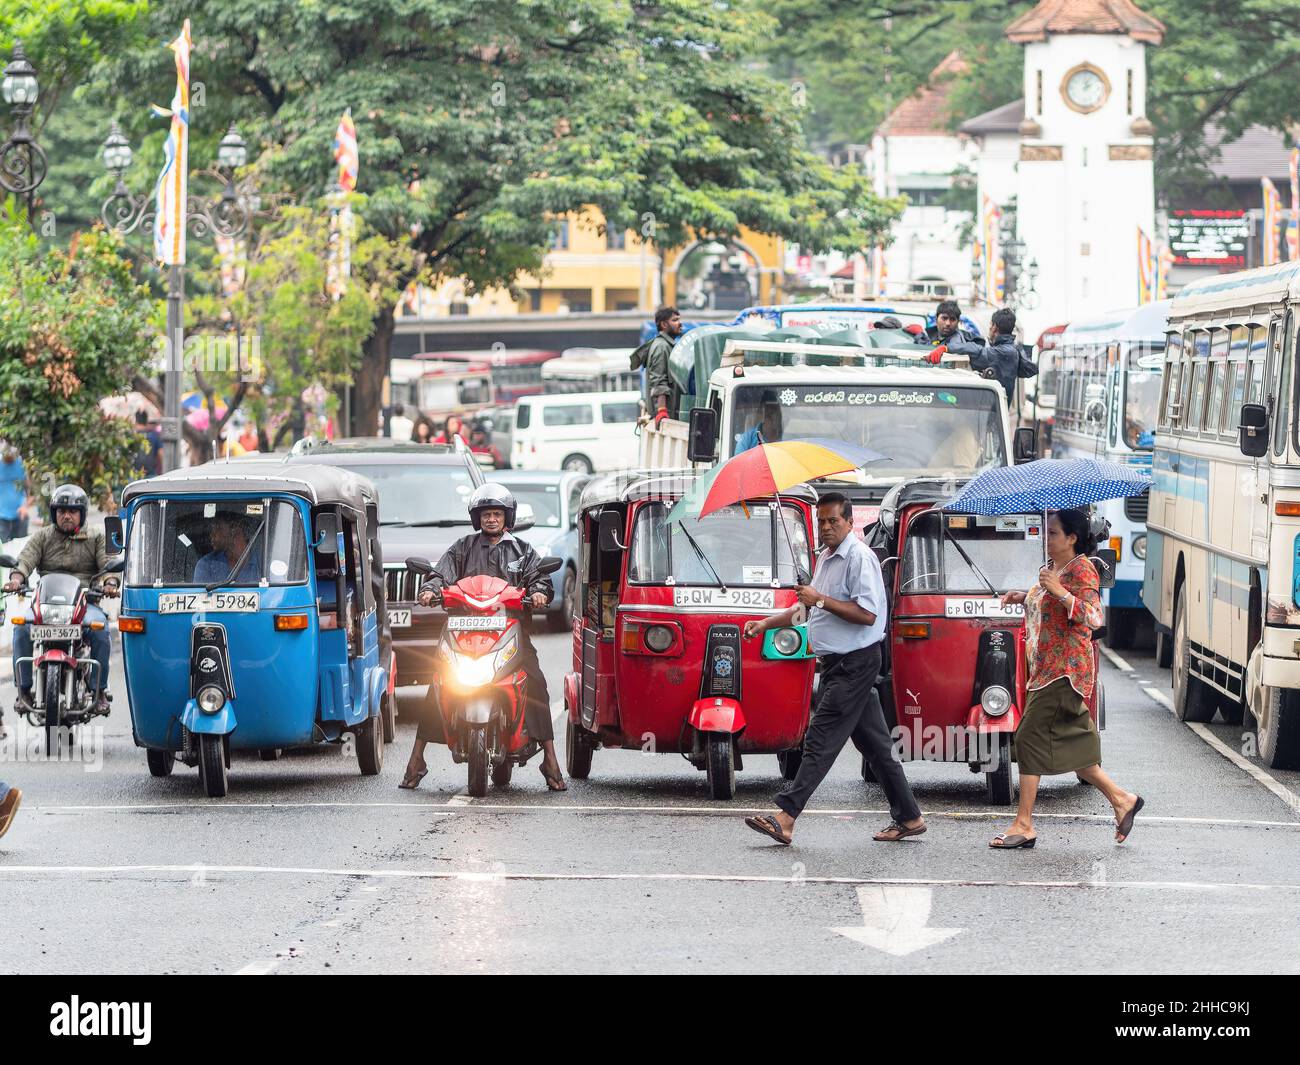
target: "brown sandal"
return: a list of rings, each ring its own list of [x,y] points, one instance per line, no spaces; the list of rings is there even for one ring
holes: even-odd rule
[[[765,815],[746,817],[745,824],[752,829],[770,838],[781,845],[788,846],[792,843],[791,838],[785,836],[775,815]]]
[[[899,841],[906,838],[923,834],[927,831],[928,826],[924,823],[918,828],[910,829],[896,822],[892,822],[873,836],[873,841],[892,842]]]
[[[1133,807],[1117,825],[1117,843],[1124,843],[1132,831],[1136,816],[1145,804],[1143,799],[1139,794]]]
[[[557,771],[553,774],[549,773],[544,765],[538,767],[546,781],[549,790],[555,792],[567,791],[567,785],[563,777],[561,772]]]
[[[407,790],[414,790],[418,788],[422,780],[428,773],[427,767],[415,775],[408,769],[402,780],[398,785],[400,789]]]

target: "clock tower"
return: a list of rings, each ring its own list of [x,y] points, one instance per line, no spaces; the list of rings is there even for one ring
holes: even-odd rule
[[[1024,46],[1024,109],[1016,180],[1018,237],[1025,245],[1024,258],[1038,260],[1037,308],[1020,316],[1027,319],[1024,339],[1032,341],[1038,329],[1094,312],[1133,306],[1138,302],[1138,228],[1154,238],[1153,126],[1146,116],[1146,48],[1161,44],[1165,26],[1127,0],[1043,0],[1007,28],[1008,39]]]

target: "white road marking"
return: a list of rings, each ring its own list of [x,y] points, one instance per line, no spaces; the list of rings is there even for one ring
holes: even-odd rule
[[[1117,668],[1126,673],[1133,673],[1134,669],[1129,663],[1104,643],[1099,643],[1098,646],[1102,654]]]
[[[1207,744],[1271,792],[1296,813],[1300,813],[1300,796],[1282,784],[1264,770],[1253,763],[1219,739],[1202,723],[1187,723],[1189,728]]]
[[[896,957],[901,957],[923,950],[961,934],[966,929],[950,928],[933,928],[928,926],[933,898],[933,887],[874,884],[858,886],[857,892],[863,915],[863,926],[834,927],[830,930],[862,944]]]
[[[594,882],[598,881],[747,883],[795,885],[888,885],[979,888],[1028,888],[1178,890],[1197,892],[1300,892],[1300,883],[1080,880],[1001,880],[808,876],[774,876],[716,873],[561,873],[522,871],[479,872],[442,870],[206,865],[206,872],[214,874],[455,881],[460,882]],[[92,876],[155,874],[192,874],[193,866],[176,865],[60,866],[0,866],[0,873],[33,875],[76,874]]]
[[[253,809],[380,808],[406,811],[436,817],[452,817],[475,812],[652,814],[671,815],[738,817],[771,812],[771,806],[708,805],[694,806],[572,804],[561,801],[547,804],[505,804],[478,802],[463,792],[453,795],[447,803],[433,806],[416,802],[325,802],[297,803],[197,802],[189,803],[23,806],[29,813],[94,812],[114,813],[161,810],[193,811],[207,814],[215,810],[237,811]],[[1300,822],[1294,821],[1158,815],[1142,814],[1143,824],[1155,823],[1300,829]],[[933,819],[973,820],[1004,820],[1010,816],[1010,810],[927,810],[923,816]],[[888,809],[859,808],[823,809],[808,808],[803,816],[857,817],[889,817]],[[1047,820],[1113,822],[1113,813],[1055,813],[1038,810],[1034,817]],[[448,811],[447,806],[457,807],[456,813]]]
[[[1174,713],[1174,704],[1169,696],[1157,689],[1146,685],[1141,685],[1143,692],[1155,701],[1166,708],[1169,712]]]

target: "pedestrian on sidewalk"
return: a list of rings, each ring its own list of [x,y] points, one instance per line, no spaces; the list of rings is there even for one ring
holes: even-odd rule
[[[0,780],[0,837],[3,837],[10,827],[21,801],[21,791],[16,788],[12,788]]]
[[[1097,571],[1087,556],[1097,547],[1087,512],[1074,509],[1051,513],[1046,522],[1048,563],[1040,572],[1038,583],[1027,592],[1009,592],[1001,598],[1003,606],[1025,605],[1028,675],[1026,706],[1014,738],[1020,785],[1018,812],[1011,826],[988,844],[995,849],[1033,848],[1037,837],[1032,818],[1041,776],[1077,772],[1080,779],[1095,786],[1114,807],[1117,844],[1127,840],[1144,799],[1121,788],[1101,768],[1100,736],[1086,706],[1096,684],[1092,632],[1105,624]]]
[[[0,456],[0,544],[27,535],[28,518],[33,501],[30,494],[27,473],[21,458],[15,448],[5,445]]]
[[[872,839],[892,842],[924,833],[927,827],[893,747],[879,699],[871,697],[880,669],[887,617],[887,601],[880,561],[853,531],[851,501],[840,492],[824,493],[817,506],[818,532],[822,547],[812,584],[797,588],[799,602],[809,611],[808,636],[811,649],[819,657],[821,672],[817,705],[804,741],[804,752],[796,777],[777,795],[778,812],[744,819],[748,826],[782,844],[790,845],[795,822],[851,737],[884,788],[893,821]],[[755,638],[768,629],[793,625],[794,607],[764,619],[745,622],[744,638]]]

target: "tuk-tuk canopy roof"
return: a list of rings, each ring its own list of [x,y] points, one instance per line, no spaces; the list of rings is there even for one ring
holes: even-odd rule
[[[645,469],[623,470],[595,477],[584,489],[579,502],[579,510],[583,511],[599,506],[646,500],[675,500],[681,497],[707,469],[682,468],[678,469]],[[780,493],[783,498],[801,500],[810,504],[816,504],[817,494],[808,484],[800,484]]]
[[[121,495],[123,505],[143,496],[210,495],[249,493],[288,494],[304,498],[314,505],[343,504],[363,512],[368,504],[379,502],[377,490],[368,479],[352,471],[332,466],[294,462],[287,457],[262,456],[216,460],[197,466],[174,470],[167,473],[128,484]]]

